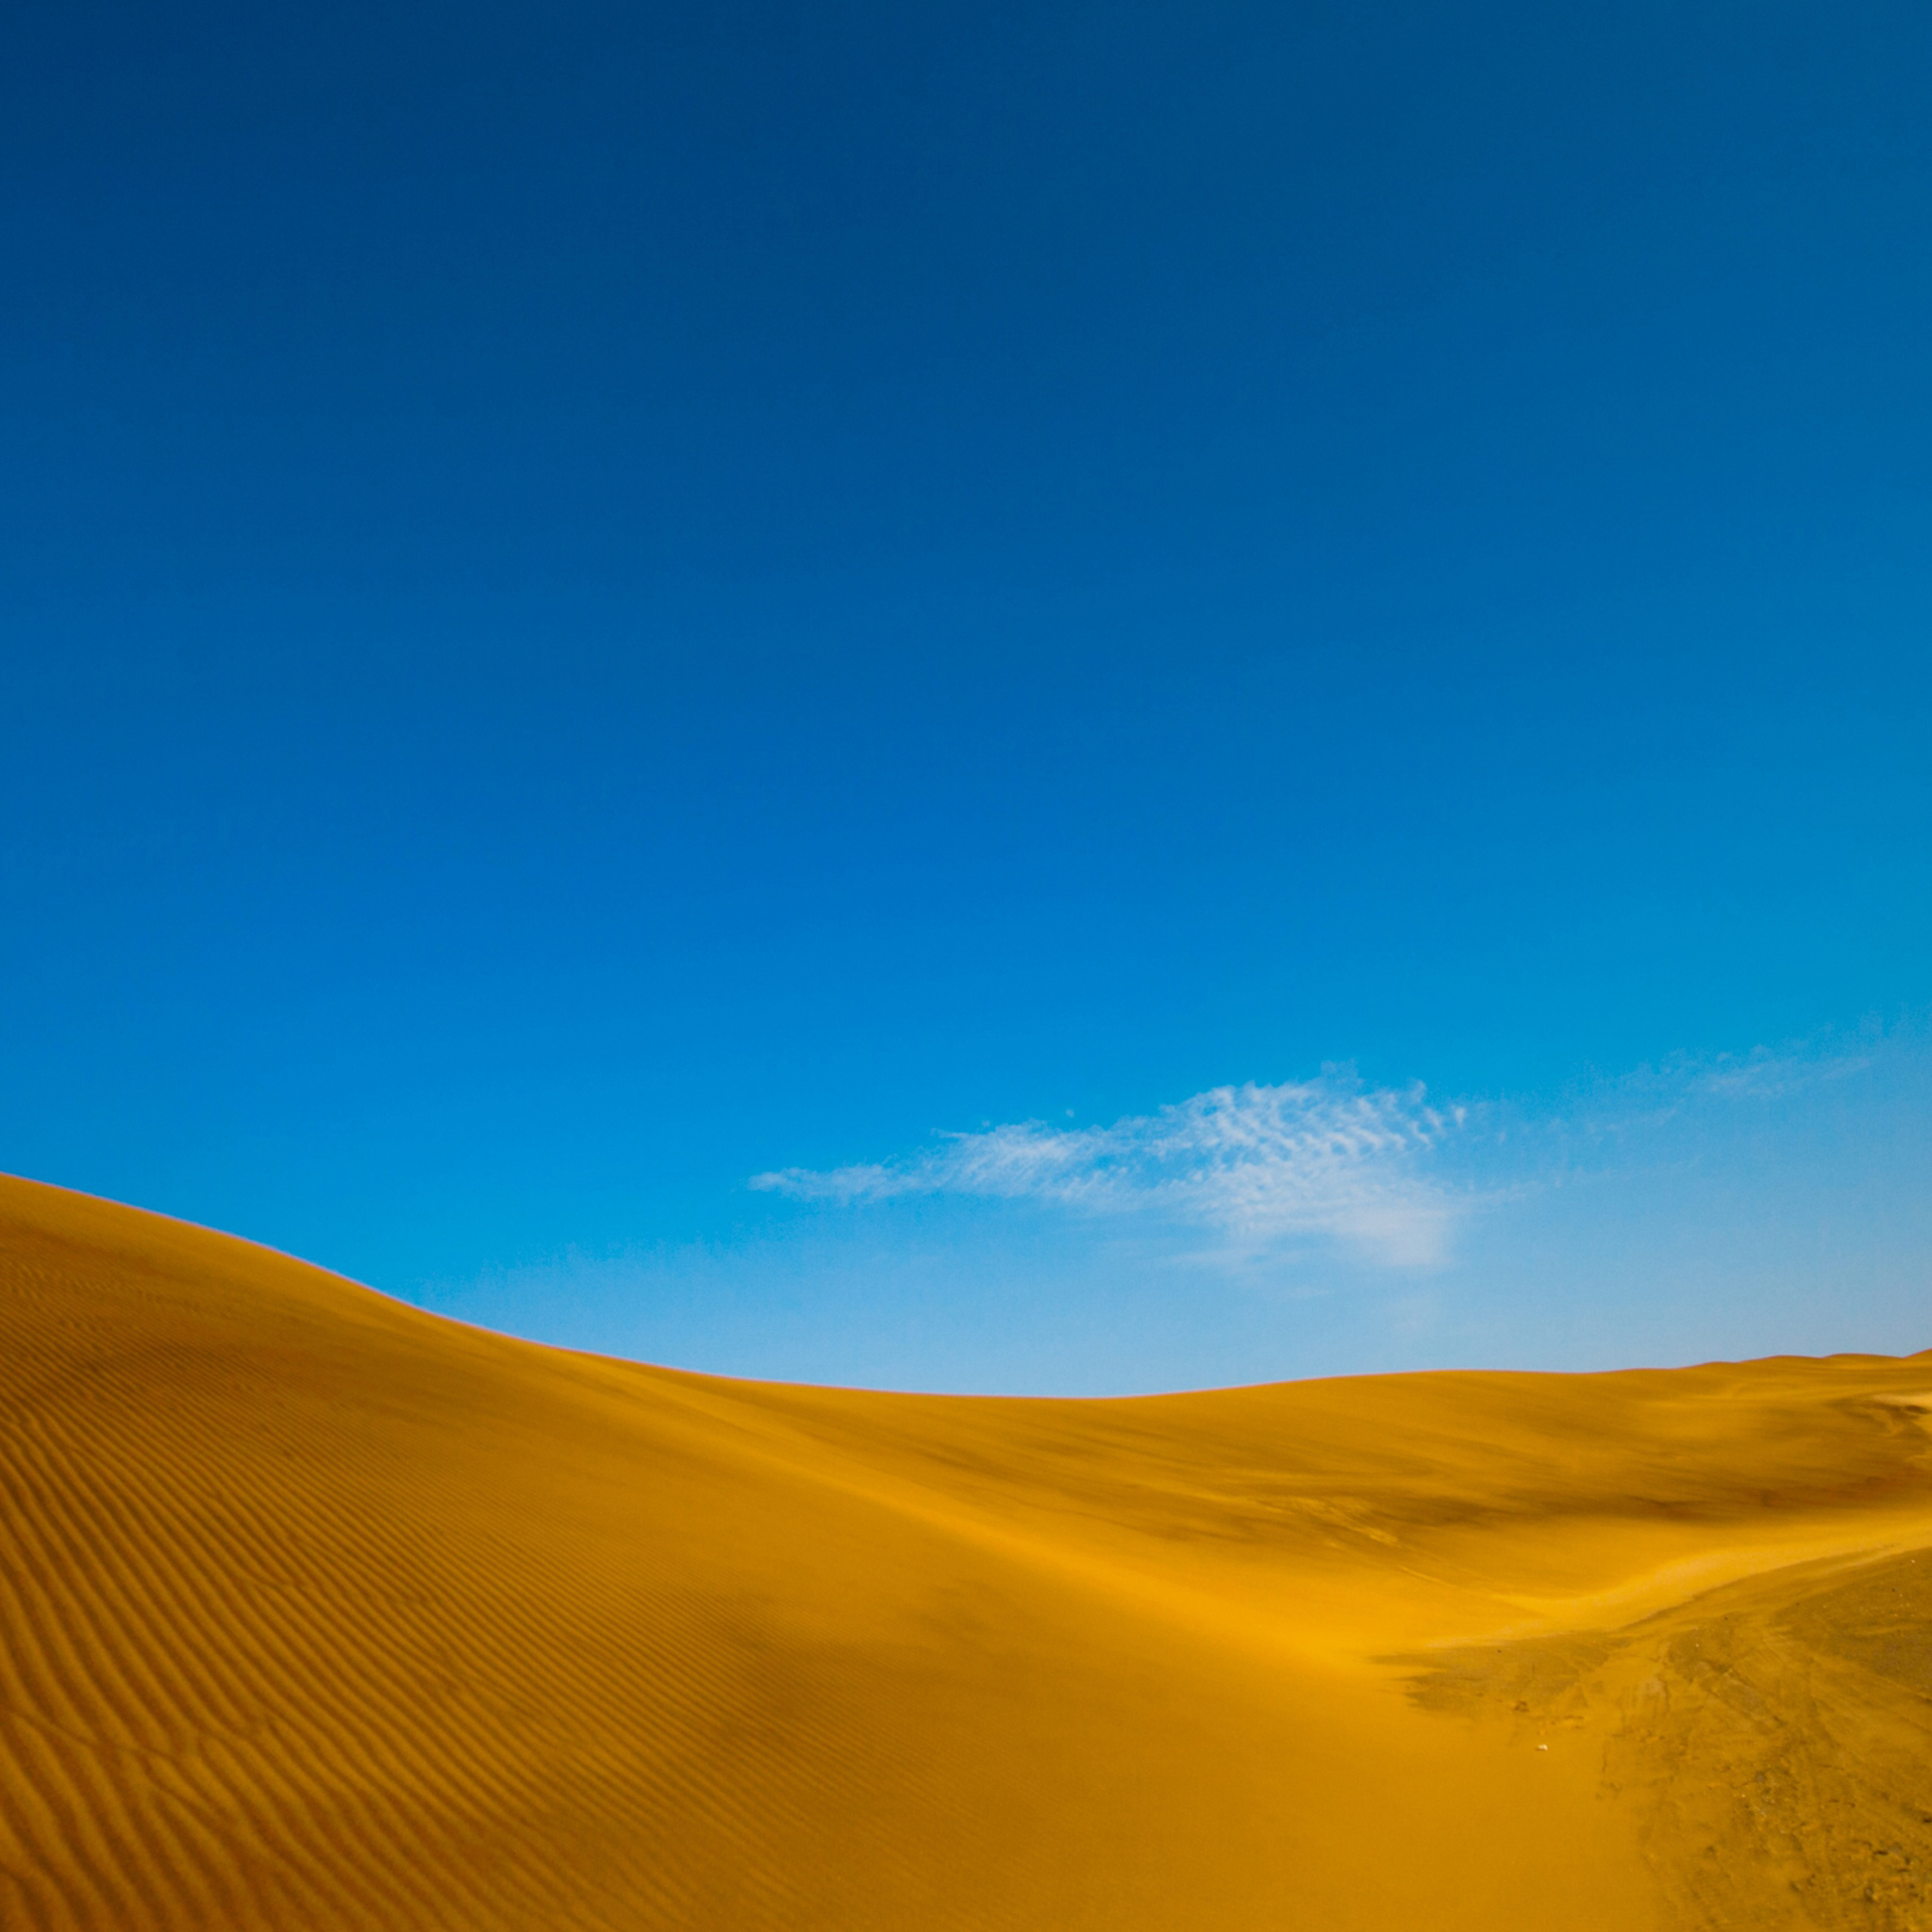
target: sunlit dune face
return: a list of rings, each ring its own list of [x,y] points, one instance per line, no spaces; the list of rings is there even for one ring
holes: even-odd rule
[[[543,1349],[444,1323],[247,1244],[52,1190],[0,1185],[0,1924],[52,1928],[1029,1928],[1919,1926],[1932,1919],[1932,1488],[1927,1358],[1790,1359],[1605,1376],[1420,1374],[1100,1403],[924,1397],[722,1381]]]

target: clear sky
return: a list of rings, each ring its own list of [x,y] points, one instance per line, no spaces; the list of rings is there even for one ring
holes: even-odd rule
[[[433,1307],[534,1336],[721,1371],[949,1388],[1101,1391],[1466,1361],[1555,1367],[1932,1342],[1932,12],[1908,4],[831,4],[69,5],[17,13],[0,75],[0,1166],[245,1233]]]

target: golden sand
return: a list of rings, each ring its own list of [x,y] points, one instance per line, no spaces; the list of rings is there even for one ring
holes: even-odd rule
[[[1932,1924],[1932,1357],[1793,1359],[1597,1376],[1426,1374],[1108,1402],[925,1397],[729,1382],[541,1348],[440,1320],[244,1242],[52,1189],[0,1181],[0,1926],[28,1928],[1353,1928],[1922,1927]]]

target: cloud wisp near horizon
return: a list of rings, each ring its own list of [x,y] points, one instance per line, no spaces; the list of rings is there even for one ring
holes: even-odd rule
[[[1327,1067],[1312,1079],[1221,1085],[1155,1110],[1103,1124],[1063,1127],[1039,1119],[940,1134],[935,1144],[898,1158],[820,1170],[793,1167],[752,1175],[751,1189],[806,1204],[858,1208],[924,1195],[1042,1205],[1088,1216],[1195,1230],[1194,1258],[1247,1264],[1324,1241],[1357,1260],[1386,1268],[1430,1269],[1449,1260],[1457,1234],[1476,1211],[1601,1171],[1619,1147],[1693,1108],[1774,1101],[1870,1066],[1872,1051],[1801,1046],[1701,1058],[1680,1056],[1550,1103],[1475,1099],[1432,1100],[1424,1083],[1371,1088],[1348,1067]]]
[[[750,1187],[806,1202],[858,1205],[922,1193],[1044,1202],[1092,1215],[1154,1217],[1203,1231],[1225,1254],[1245,1258],[1298,1238],[1327,1238],[1390,1265],[1424,1265],[1441,1258],[1463,1200],[1427,1172],[1430,1158],[1471,1124],[1468,1107],[1432,1105],[1420,1082],[1402,1089],[1370,1089],[1344,1072],[1330,1069],[1313,1080],[1217,1087],[1155,1111],[1100,1125],[1063,1128],[1037,1120],[944,1135],[937,1145],[904,1159],[819,1171],[793,1168],[754,1175]]]

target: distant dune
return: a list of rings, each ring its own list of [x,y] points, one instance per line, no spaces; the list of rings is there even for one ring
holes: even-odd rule
[[[1932,1916],[1932,1357],[1792,1359],[1596,1376],[1451,1374],[1341,1380],[1113,1402],[941,1398],[735,1383],[540,1348],[441,1321],[245,1242],[29,1183],[0,1181],[0,1925],[26,1928],[1261,1928],[1926,1926]]]

